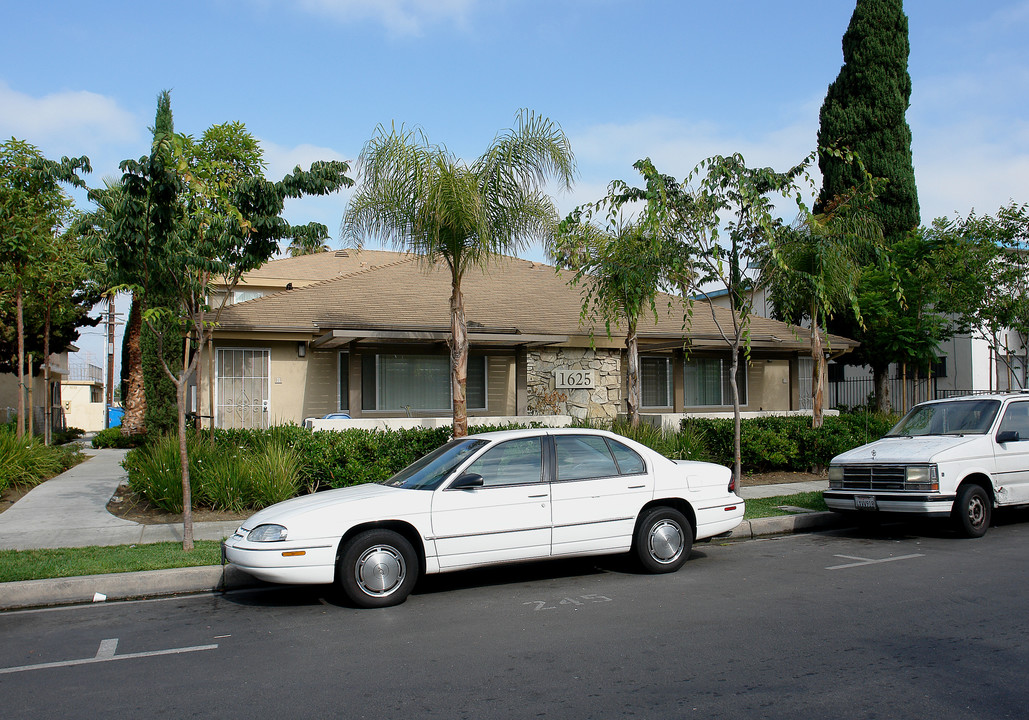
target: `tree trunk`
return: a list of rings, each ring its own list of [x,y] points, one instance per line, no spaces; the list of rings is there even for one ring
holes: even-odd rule
[[[734,465],[733,472],[736,483],[735,489],[738,494],[742,481],[742,460],[741,435],[742,429],[741,422],[740,399],[737,377],[739,366],[738,340],[731,348],[730,373],[730,386],[732,394],[734,414]]]
[[[44,342],[44,362],[43,366],[44,374],[44,427],[43,431],[44,445],[50,446],[52,439],[53,409],[52,404],[52,393],[50,383],[50,340],[51,310],[48,304],[45,313]]]
[[[625,344],[627,349],[627,409],[631,426],[634,428],[638,426],[639,422],[640,394],[638,344],[637,327],[635,323],[630,320]]]
[[[185,403],[186,375],[184,371],[182,378],[177,383],[178,417],[179,449],[181,468],[181,475],[183,499],[183,551],[193,551],[194,545],[192,512],[191,487],[188,462]]]
[[[875,391],[875,404],[877,413],[887,414],[891,412],[891,407],[889,383],[888,366],[873,365],[873,379]],[[906,390],[906,380],[904,386]]]
[[[811,311],[811,326],[810,330],[811,344],[811,354],[813,361],[812,392],[812,428],[820,428],[823,424],[824,386],[826,360],[822,348],[821,334],[818,325],[818,315],[817,308],[813,305]]]
[[[452,281],[451,314],[451,373],[453,416],[453,436],[457,438],[467,436],[468,430],[466,389],[468,354],[469,348],[465,312],[460,284],[462,279],[455,274]]]
[[[16,316],[17,348],[17,381],[18,389],[16,438],[21,439],[25,433],[26,422],[25,411],[25,391],[24,370],[25,354],[23,308],[23,287],[19,276],[16,291]]]
[[[145,424],[146,402],[142,362],[141,341],[144,304],[134,293],[124,340],[128,347],[128,360],[129,364],[125,396],[122,401],[125,412],[122,421],[122,435],[137,435],[145,432]]]

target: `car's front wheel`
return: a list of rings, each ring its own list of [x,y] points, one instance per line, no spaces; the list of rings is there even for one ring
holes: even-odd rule
[[[678,511],[669,507],[656,507],[646,512],[637,526],[633,546],[636,557],[643,569],[653,573],[665,573],[677,571],[687,560],[691,550],[693,540],[692,529],[686,517]]]
[[[346,544],[339,559],[338,582],[346,597],[359,608],[378,608],[401,604],[412,590],[419,574],[418,556],[410,542],[396,531],[383,529],[371,529],[358,534]]]
[[[968,484],[960,487],[953,509],[953,515],[958,531],[967,538],[979,538],[986,534],[991,520],[991,503],[988,493],[978,484]]]

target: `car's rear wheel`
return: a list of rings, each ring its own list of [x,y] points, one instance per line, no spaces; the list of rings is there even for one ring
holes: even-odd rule
[[[340,557],[338,572],[338,582],[344,593],[351,602],[361,608],[375,608],[386,607],[403,603],[412,590],[419,574],[418,556],[410,542],[396,531],[382,529],[372,529],[360,533],[347,543]]]
[[[667,507],[656,507],[646,512],[637,526],[633,546],[636,557],[643,569],[653,573],[665,573],[677,571],[688,559],[693,541],[692,528],[684,515],[675,509]]]
[[[989,527],[991,519],[991,503],[988,493],[978,484],[968,484],[960,487],[953,509],[953,515],[957,529],[964,536],[970,538],[977,538],[985,535]]]

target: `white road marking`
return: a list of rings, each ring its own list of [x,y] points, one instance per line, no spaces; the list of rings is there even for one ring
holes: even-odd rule
[[[923,554],[914,554],[892,557],[881,559],[871,559],[845,555],[837,555],[834,557],[858,561],[851,563],[827,567],[826,570],[835,570],[844,569],[868,565],[878,564],[900,560],[911,559],[926,556]]]
[[[120,655],[115,654],[118,643],[118,638],[102,640],[98,650],[93,658],[45,663],[5,668],[0,668],[0,674],[7,674],[32,670],[61,667],[66,667],[118,660],[132,659],[193,652],[216,649],[219,645],[215,644],[135,653]]]

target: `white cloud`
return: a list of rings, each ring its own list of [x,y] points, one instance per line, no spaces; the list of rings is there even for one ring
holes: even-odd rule
[[[302,144],[290,147],[282,146],[270,141],[258,138],[268,167],[264,175],[271,180],[278,180],[291,172],[298,164],[305,170],[309,168],[312,162],[323,160],[328,161],[348,161],[351,166],[350,176],[353,177],[354,156],[348,156],[333,149],[309,144]]]
[[[57,147],[59,152],[78,155],[95,153],[97,148],[105,145],[131,142],[139,136],[141,125],[135,116],[119,107],[116,101],[108,97],[88,91],[67,91],[35,97],[14,90],[0,80],[0,136],[9,137],[14,136],[36,144]]]
[[[369,20],[381,22],[389,32],[398,35],[419,35],[427,24],[448,20],[458,25],[465,24],[468,12],[476,0],[300,0],[297,4],[306,11],[345,22]]]
[[[268,179],[276,181],[288,174],[298,165],[306,171],[313,161],[327,160],[350,161],[351,169],[347,176],[355,179],[354,164],[354,157],[330,148],[306,144],[289,147],[285,147],[266,140],[260,140],[267,166],[265,175]],[[287,199],[285,207],[284,217],[292,224],[298,225],[313,222],[319,222],[326,226],[330,236],[329,245],[335,247],[340,246],[339,227],[350,193],[345,189],[328,196]]]

